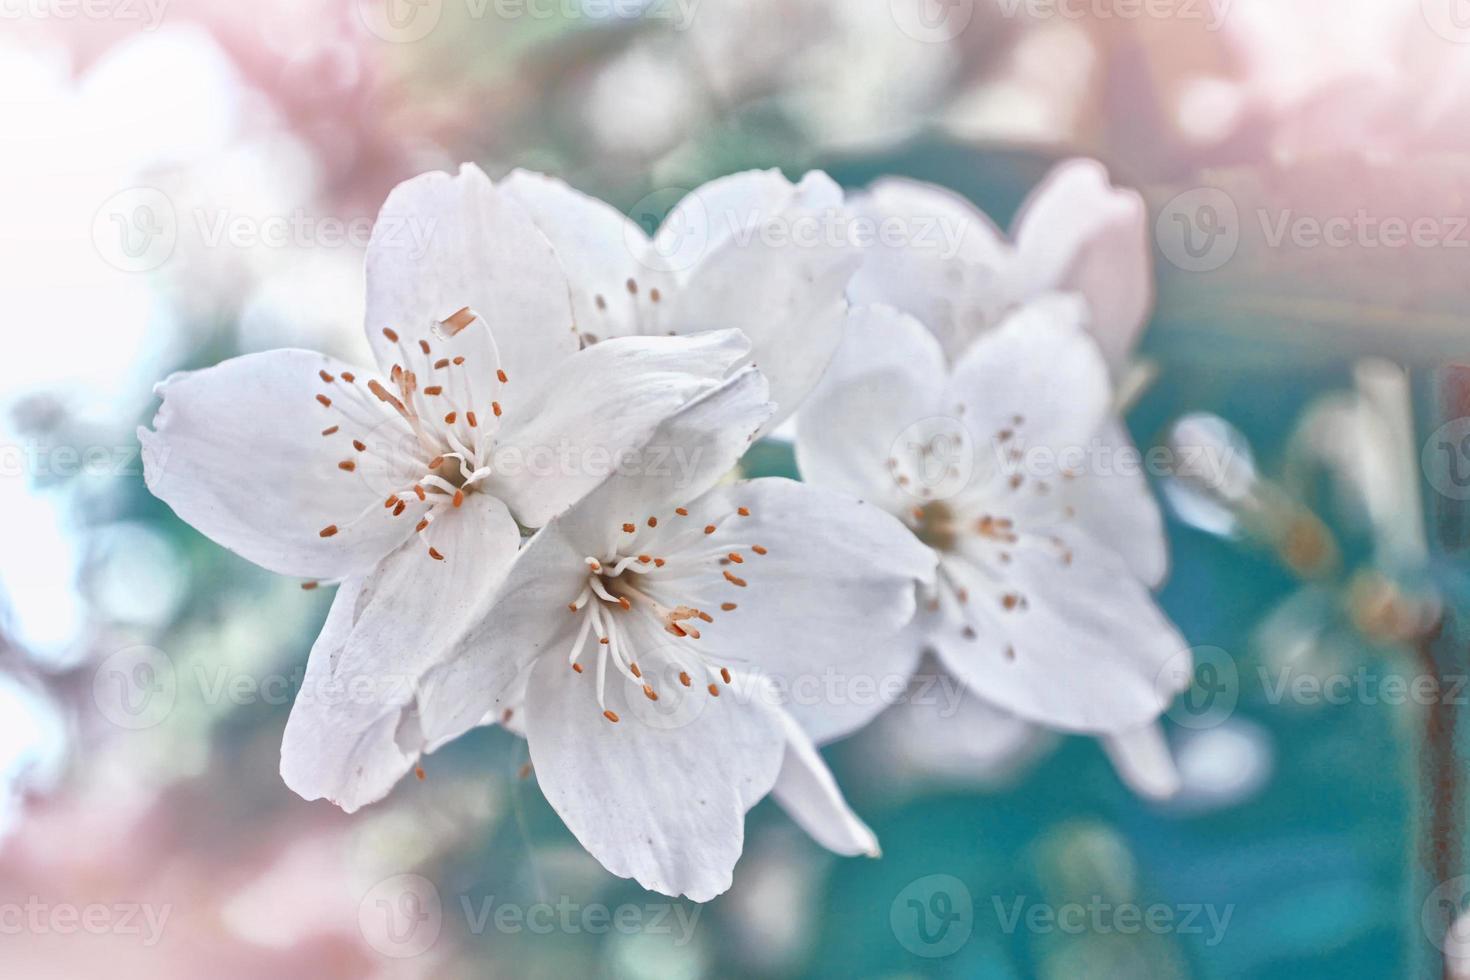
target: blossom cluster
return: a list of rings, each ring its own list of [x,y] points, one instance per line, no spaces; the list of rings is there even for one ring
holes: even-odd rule
[[[730,887],[749,809],[769,794],[819,842],[837,853],[878,855],[878,839],[847,803],[817,748],[900,711],[960,753],[1050,730],[1098,735],[1128,783],[1147,795],[1168,795],[1177,779],[1155,722],[1190,676],[1188,647],[1151,596],[1167,571],[1161,515],[1139,468],[1088,467],[1088,446],[1135,453],[1120,417],[1152,298],[1142,202],[1089,160],[1062,163],[1028,201],[1009,236],[966,201],[940,188],[892,179],[850,194],[820,172],[793,183],[775,171],[732,174],[688,194],[651,234],[615,209],[546,176],[518,171],[495,183],[474,166],[412,178],[390,193],[377,222],[433,230],[411,250],[375,233],[366,253],[366,331],[377,365],[365,368],[305,349],[255,353],[164,380],[154,427],[140,430],[148,488],[205,536],[268,570],[337,591],[306,668],[310,688],[387,676],[402,679],[369,699],[298,699],[285,732],[280,773],[294,792],[353,811],[381,799],[429,753],[476,727],[499,724],[526,738],[539,786],[575,836],[607,869],[656,891],[707,901]],[[793,439],[801,480],[738,478],[745,450],[760,437]],[[1042,475],[1015,464],[1037,450],[1071,463]],[[861,229],[945,228],[942,249],[922,234],[861,235]],[[677,465],[586,465],[588,460],[676,460]],[[957,697],[912,697],[937,679]]]

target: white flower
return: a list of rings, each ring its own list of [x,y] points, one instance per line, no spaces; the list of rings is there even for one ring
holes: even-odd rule
[[[542,175],[517,170],[501,184],[521,201],[557,251],[570,276],[577,326],[587,343],[620,336],[686,334],[713,329],[738,328],[752,341],[752,360],[768,379],[778,410],[770,426],[791,414],[819,379],[839,343],[847,306],[843,294],[860,258],[847,239],[842,190],[822,172],[811,172],[794,186],[776,170],[739,173],[709,183],[681,199],[652,237],[613,207]]]
[[[1111,186],[1106,170],[1094,160],[1076,159],[1059,164],[1030,195],[1018,214],[1008,239],[981,210],[955,193],[941,187],[893,178],[882,180],[849,203],[854,212],[876,220],[905,223],[913,232],[902,241],[878,242],[851,283],[849,294],[853,304],[884,303],[917,318],[938,338],[946,357],[957,360],[975,339],[1025,302],[1053,291],[1080,292],[1087,300],[1090,328],[1116,378],[1120,376],[1153,304],[1146,208],[1136,192]],[[923,232],[934,221],[949,234],[961,233],[957,247],[949,247],[944,236]]]
[[[425,678],[421,720],[425,736],[438,743],[491,718],[523,730],[543,792],[576,836],[609,870],[659,892],[705,901],[727,889],[743,843],[744,813],[769,792],[821,843],[842,854],[877,853],[873,835],[848,808],[808,737],[778,704],[767,673],[814,674],[852,657],[879,663],[897,656],[893,636],[915,612],[914,581],[931,581],[934,558],[879,508],[783,479],[713,486],[733,466],[771,410],[761,374],[748,367],[664,422],[653,442],[702,448],[690,473],[617,474],[535,535],[519,555],[494,603],[445,664]]]
[[[1085,307],[1078,298],[1054,295],[1035,300],[1004,317],[949,365],[937,340],[919,321],[886,306],[855,309],[842,350],[798,419],[797,456],[804,477],[816,484],[856,493],[897,515],[939,556],[937,587],[921,590],[921,607],[907,637],[911,668],[927,649],[979,699],[1023,720],[1065,731],[1127,736],[1156,720],[1188,672],[1164,668],[1188,663],[1186,644],[1155,604],[1148,587],[1164,574],[1162,520],[1139,469],[1124,466],[1125,437],[1110,409],[1112,398],[1107,366],[1085,329]],[[820,741],[857,729],[873,715],[872,707],[823,705],[800,718]]]
[[[289,785],[306,798],[327,797],[349,811],[382,797],[425,750],[415,721],[418,678],[481,613],[521,543],[521,527],[539,527],[601,481],[620,452],[645,446],[660,420],[688,400],[715,387],[750,348],[734,330],[687,338],[630,338],[579,351],[565,275],[551,247],[519,207],[472,165],[455,175],[428,173],[396,187],[382,209],[367,258],[367,328],[380,370],[359,369],[317,352],[281,350],[239,357],[208,369],[176,375],[158,387],[163,401],[152,431],[140,430],[148,487],[186,521],[221,545],[276,573],[343,583],[309,662],[306,680],[286,730],[281,772]],[[430,232],[425,242],[403,233],[411,221]]]

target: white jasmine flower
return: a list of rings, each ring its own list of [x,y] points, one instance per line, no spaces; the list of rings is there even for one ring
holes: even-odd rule
[[[342,584],[312,656],[285,738],[281,771],[288,784],[306,798],[328,797],[349,811],[384,796],[425,749],[415,721],[418,678],[481,613],[521,543],[521,527],[539,527],[600,482],[621,451],[642,448],[663,416],[717,384],[750,348],[734,330],[686,338],[630,338],[579,351],[565,275],[552,249],[517,204],[472,165],[455,175],[428,173],[396,187],[382,209],[367,257],[367,329],[379,368],[364,369],[306,350],[278,350],[235,358],[212,368],[175,375],[158,387],[163,401],[152,430],[140,430],[148,487],[186,521],[213,540],[273,572]],[[430,233],[420,242],[403,233],[413,222]]]
[[[1120,377],[1153,303],[1146,208],[1136,191],[1111,186],[1105,167],[1093,160],[1073,159],[1057,165],[1022,205],[1008,238],[973,204],[946,188],[895,178],[883,179],[849,203],[854,212],[881,222],[902,222],[914,231],[902,241],[878,242],[849,287],[853,304],[883,303],[915,317],[936,335],[947,358],[957,360],[974,340],[1030,300],[1054,291],[1080,293],[1088,301],[1089,327],[1116,378]],[[945,234],[921,233],[934,221]]]
[[[799,419],[797,453],[802,474],[813,483],[859,494],[899,517],[939,558],[936,587],[920,589],[920,610],[909,631],[906,655],[914,666],[925,649],[976,698],[1025,721],[1064,731],[1126,737],[1114,748],[1148,764],[1147,753],[1129,753],[1154,735],[1136,735],[1165,709],[1188,672],[1171,670],[1188,657],[1186,644],[1149,595],[1164,566],[1161,520],[1139,469],[1122,466],[1107,365],[1085,328],[1086,308],[1077,297],[1047,296],[1020,307],[973,341],[951,365],[925,324],[888,306],[855,309],[843,347]],[[824,706],[802,713],[802,721],[821,741],[859,728],[875,713],[871,705]],[[1055,465],[1043,475],[1036,466],[1047,459]]]
[[[568,270],[578,327],[586,343],[610,337],[684,335],[712,329],[739,328],[752,341],[752,361],[768,379],[778,410],[770,425],[788,416],[817,382],[839,343],[847,305],[843,294],[860,258],[849,242],[841,189],[822,172],[810,172],[796,185],[772,169],[734,174],[709,183],[681,199],[652,236],[612,206],[576,191],[559,180],[523,171],[513,172],[501,185],[523,203]]]
[[[427,738],[441,742],[491,718],[523,730],[543,792],[576,836],[609,870],[659,892],[705,901],[727,889],[743,843],[744,813],[769,791],[817,841],[842,854],[877,853],[873,835],[849,810],[808,737],[781,707],[767,675],[816,673],[852,657],[879,662],[900,657],[892,637],[914,615],[916,581],[930,583],[935,559],[897,521],[876,507],[783,479],[717,486],[771,412],[765,381],[749,367],[667,420],[652,440],[661,445],[704,447],[688,476],[654,472],[615,475],[529,541],[482,620],[425,681],[421,721]]]

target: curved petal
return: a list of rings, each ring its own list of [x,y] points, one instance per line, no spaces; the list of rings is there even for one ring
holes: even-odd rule
[[[689,507],[692,523],[717,526],[705,539],[712,551],[740,554],[739,578],[748,584],[738,589],[736,609],[720,612],[717,624],[705,632],[703,651],[716,662],[750,663],[779,681],[787,691],[818,685],[845,714],[848,701],[863,699],[853,685],[865,680],[844,674],[849,662],[903,681],[910,653],[897,639],[915,612],[915,584],[932,582],[937,557],[895,518],[871,504],[790,480],[769,478],[717,489]]]
[[[626,523],[641,524],[650,516],[693,501],[732,472],[754,437],[754,432],[769,417],[772,407],[767,398],[767,386],[761,373],[753,368],[743,368],[716,389],[698,397],[664,420],[648,441],[647,446],[668,447],[668,456],[662,465],[649,465],[613,473],[578,505],[562,516],[563,532],[584,548],[583,555],[606,553],[624,537],[622,529]]]
[[[1105,751],[1123,781],[1138,794],[1148,799],[1163,800],[1173,797],[1181,788],[1181,779],[1160,725],[1152,724],[1136,730],[1103,738],[1102,743]]]
[[[943,385],[948,373],[938,341],[916,320],[886,305],[854,308],[848,316],[846,335],[824,379],[805,404],[797,420],[796,456],[800,472],[808,482],[866,497],[895,512],[915,504],[895,481],[888,462],[894,455],[894,445],[908,428],[941,414]]]
[[[283,739],[281,773],[287,784],[305,799],[325,798],[349,812],[383,798],[428,748],[415,698],[423,674],[446,655],[470,625],[480,620],[519,546],[519,531],[502,502],[479,492],[466,497],[464,506],[436,521],[436,548],[446,557],[437,562],[416,542],[407,543],[365,578],[342,586],[310,659],[303,687],[292,711]]]
[[[553,246],[568,276],[578,331],[591,342],[612,337],[656,332],[643,326],[656,327],[657,310],[651,295],[671,295],[675,279],[650,246],[651,227],[645,231],[609,204],[574,189],[561,180],[530,171],[515,170],[498,187],[518,200]],[[636,283],[636,290],[628,289],[628,281]]]
[[[626,701],[627,684],[607,685],[607,706],[621,721],[611,724],[597,703],[593,678],[576,675],[554,657],[542,657],[532,670],[525,708],[526,733],[537,778],[549,802],[585,848],[616,876],[635,878],[645,889],[706,902],[728,889],[743,846],[745,813],[774,787],[786,753],[786,737],[773,709],[756,698],[743,703],[734,689],[719,699],[701,698],[701,709],[676,727]],[[685,694],[672,690],[667,697],[700,697],[703,692]]]
[[[583,587],[587,573],[582,559],[588,552],[570,541],[555,522],[539,531],[517,554],[493,599],[455,641],[447,654],[427,671],[420,685],[419,704],[422,731],[428,743],[438,745],[482,724],[488,718],[502,718],[506,709],[521,710],[524,675],[538,656],[549,651],[563,651],[571,644],[574,624],[565,608]]]
[[[409,346],[436,338],[435,324],[466,308],[477,312],[493,329],[501,366],[515,381],[532,387],[579,346],[567,277],[550,244],[513,197],[494,185],[478,167],[466,163],[455,176],[434,171],[401,183],[390,193],[378,217],[366,257],[366,324],[368,337],[386,374],[402,356],[399,346],[382,333],[388,327]]]
[[[1014,250],[988,217],[970,202],[943,187],[890,177],[877,183],[850,203],[850,208],[875,226],[875,240],[866,250],[866,259],[849,286],[849,297],[854,304],[886,303],[918,319],[940,342],[947,357],[955,360],[973,341],[996,323],[1016,298]]]
[[[1052,295],[1035,300],[1008,316],[999,327],[976,340],[956,363],[945,402],[954,405],[982,448],[1015,437],[1022,447],[1047,448],[1057,452],[1086,449],[1107,418],[1112,394],[1106,365],[1093,340],[1084,332],[1085,306],[1074,296]]]
[[[1058,494],[1075,510],[1077,523],[1100,543],[1121,555],[1135,576],[1152,588],[1159,587],[1168,571],[1168,553],[1161,509],[1153,495],[1142,469],[1139,453],[1121,422],[1115,418],[1106,421],[1097,438],[1101,453],[1098,467],[1085,469],[1077,478],[1059,482]]]
[[[750,348],[739,331],[719,331],[684,337],[626,337],[599,343],[571,356],[554,378],[545,379],[540,390],[513,404],[503,419],[495,450],[494,474],[487,482],[496,494],[505,499],[522,526],[539,527],[572,504],[622,466],[674,466],[685,461],[674,456],[703,449],[698,445],[653,445],[650,441],[663,420],[693,399],[714,389]]]
[[[381,475],[364,464],[346,473],[338,465],[354,456],[322,435],[341,418],[316,400],[323,389],[320,371],[335,376],[353,369],[331,357],[303,350],[281,350],[243,356],[204,370],[175,374],[155,389],[163,400],[151,431],[140,428],[147,486],[183,519],[218,544],[273,572],[308,578],[337,579],[366,571],[411,535],[416,517],[394,515],[378,506],[389,491]]]
[[[810,739],[792,719],[781,713],[781,720],[787,741],[784,759],[772,792],[775,799],[797,824],[824,847],[838,854],[880,857],[882,852],[873,832],[849,807],[833,776]]]
[[[1111,186],[1106,169],[1095,160],[1075,159],[1059,164],[1033,192],[1017,217],[1015,239],[1029,296],[1048,290],[1077,290],[1085,296],[1092,314],[1090,328],[1113,371],[1119,371],[1127,361],[1151,310],[1153,295],[1146,207],[1138,192]]]
[[[690,270],[732,241],[744,244],[760,224],[787,211],[810,212],[843,207],[843,191],[829,176],[820,171],[807,172],[798,184],[792,184],[777,168],[734,173],[711,181],[686,195],[669,213],[654,236],[653,247],[675,270]]]
[[[993,582],[978,575],[962,562],[945,562],[945,570],[972,594],[960,611],[932,629],[929,639],[945,665],[981,696],[1026,719],[1066,731],[1111,734],[1136,729],[1154,720],[1168,707],[1175,691],[1160,679],[1165,666],[1189,646],[1119,556],[1073,529],[1066,538],[1068,560],[1061,560],[1057,551],[1036,544],[1014,549],[1005,602],[995,601]]]

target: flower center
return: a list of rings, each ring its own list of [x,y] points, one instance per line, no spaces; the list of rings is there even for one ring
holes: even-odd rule
[[[327,389],[314,399],[332,415],[322,437],[350,445],[336,465],[346,479],[370,479],[387,497],[381,507],[391,518],[418,517],[415,531],[425,543],[431,558],[442,561],[446,557],[435,544],[434,526],[446,513],[463,505],[466,496],[491,472],[489,464],[503,409],[501,400],[490,400],[487,414],[477,388],[503,399],[499,389],[509,383],[488,325],[481,324],[484,351],[456,340],[479,316],[467,307],[434,324],[433,334],[448,350],[439,353],[427,337],[409,344],[393,328],[383,328],[383,337],[398,348],[398,357],[390,369],[387,383],[377,378],[361,379],[350,371],[335,376],[324,370],[319,374]],[[350,521],[321,529],[324,538],[344,533],[380,510],[375,504]]]
[[[585,557],[588,575],[581,591],[567,606],[581,621],[567,658],[574,673],[583,674],[582,654],[589,645],[593,648],[598,703],[608,721],[618,722],[620,716],[606,707],[605,684],[608,664],[652,702],[660,698],[651,681],[662,673],[689,689],[700,679],[711,697],[719,697],[721,684],[730,685],[732,675],[726,666],[715,663],[701,644],[703,630],[715,623],[714,608],[725,614],[737,610],[737,603],[713,596],[714,590],[745,589],[747,557],[767,555],[766,547],[712,540],[723,521],[704,524],[690,518],[688,509],[680,507],[661,524],[657,515],[648,518],[642,527],[631,523],[621,525],[620,544],[601,557]],[[742,507],[725,519],[750,516],[748,509]]]

